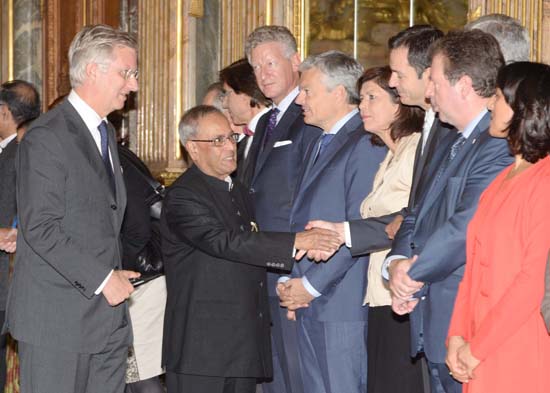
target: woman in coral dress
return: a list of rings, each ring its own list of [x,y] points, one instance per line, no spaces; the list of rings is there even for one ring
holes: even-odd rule
[[[497,80],[497,93],[491,108],[492,114],[490,133],[496,137],[507,137],[511,151],[516,157],[515,163],[501,173],[482,194],[478,209],[469,226],[467,238],[467,260],[464,277],[459,289],[449,330],[447,363],[454,378],[463,382],[463,391],[469,393],[515,392],[543,393],[550,392],[550,339],[540,312],[540,305],[544,292],[544,273],[550,242],[550,112],[550,66],[524,62],[510,64],[502,69]]]

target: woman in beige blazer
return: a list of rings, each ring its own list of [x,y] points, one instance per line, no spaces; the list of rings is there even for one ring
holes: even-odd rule
[[[423,111],[415,107],[405,106],[400,103],[397,91],[388,85],[392,70],[387,66],[368,69],[358,81],[358,85],[361,101],[359,106],[365,129],[373,134],[372,139],[373,143],[387,146],[389,150],[376,175],[372,191],[364,200],[361,206],[362,218],[382,216],[399,210],[407,205],[412,181],[415,152],[420,139],[424,115]],[[395,315],[392,311],[390,293],[381,276],[381,267],[388,249],[371,254],[368,272],[368,284],[364,302],[369,308],[369,322],[367,342],[368,360],[368,375],[367,380],[369,392],[388,393],[398,392],[405,393],[422,392],[422,378],[420,363],[413,362],[409,356],[409,329],[408,318]]]

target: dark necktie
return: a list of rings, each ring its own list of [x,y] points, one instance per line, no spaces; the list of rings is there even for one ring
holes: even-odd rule
[[[281,111],[277,108],[273,108],[270,113],[263,142],[263,148],[265,148],[269,141],[277,124],[277,116],[280,112]]]
[[[449,151],[446,157],[438,171],[436,177],[436,183],[437,183],[450,164],[456,156],[466,141],[466,138],[460,133],[459,136],[451,146]]]
[[[108,129],[106,121],[102,121],[98,127],[100,134],[101,139],[100,143],[101,147],[101,153],[103,162],[108,178],[110,186],[114,196],[116,194],[116,190],[114,180],[114,176],[111,164],[109,157],[108,138]]]
[[[320,139],[318,151],[314,161],[314,163],[316,163],[326,149],[326,148],[335,135],[336,134],[328,134],[324,133],[321,137]]]

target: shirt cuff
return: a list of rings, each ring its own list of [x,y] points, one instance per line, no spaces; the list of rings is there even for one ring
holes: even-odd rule
[[[101,284],[94,293],[95,295],[99,295],[102,291],[113,273],[114,270],[111,270],[107,276]]]
[[[290,280],[290,277],[288,276],[282,276],[278,278],[277,282],[278,284],[283,283],[284,283]],[[277,287],[276,285],[275,289],[277,296],[279,296],[279,292]]]
[[[389,281],[389,272],[388,270],[391,263],[395,260],[403,259],[407,259],[407,257],[406,256],[398,255],[393,255],[386,258],[383,263],[381,273],[383,278],[387,281]]]
[[[352,247],[351,236],[350,226],[348,221],[346,221],[345,220],[344,225],[345,243],[346,247],[350,248]]]
[[[305,289],[315,298],[320,297],[321,295],[311,284],[305,275],[302,278],[302,282],[304,286]]]

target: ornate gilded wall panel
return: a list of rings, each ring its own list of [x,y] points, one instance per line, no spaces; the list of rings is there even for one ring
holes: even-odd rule
[[[170,173],[179,174],[185,167],[177,134],[177,125],[186,105],[185,84],[193,77],[187,66],[185,54],[189,44],[187,13],[189,4],[182,0],[143,0],[138,2],[138,29],[140,78],[139,82],[137,132],[137,154],[146,162],[155,173],[170,177]]]

